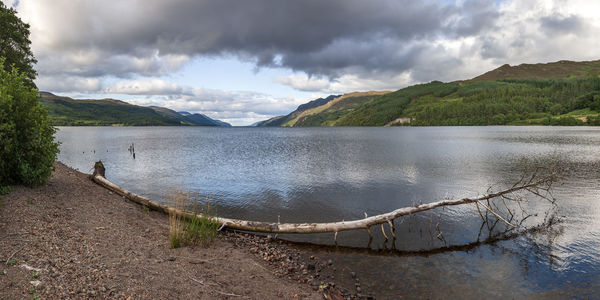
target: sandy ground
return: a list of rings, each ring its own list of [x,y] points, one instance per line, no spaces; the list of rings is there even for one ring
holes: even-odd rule
[[[337,298],[343,294],[345,299],[354,296],[329,287],[324,289],[317,279],[322,268],[327,268],[325,263],[308,264],[299,260],[300,254],[262,237],[229,232],[220,234],[210,247],[196,246],[170,249],[168,241],[168,217],[157,212],[149,211],[91,182],[88,176],[57,163],[55,172],[47,184],[38,188],[14,187],[13,193],[1,197],[0,225],[0,299],[52,299],[75,298],[162,299],[310,299]]]

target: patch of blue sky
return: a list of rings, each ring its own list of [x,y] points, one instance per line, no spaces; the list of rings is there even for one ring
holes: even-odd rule
[[[199,88],[212,89],[227,91],[250,91],[262,93],[276,97],[281,97],[304,98],[309,97],[311,93],[297,90],[285,85],[276,82],[277,78],[291,75],[292,71],[281,68],[269,68],[267,67],[257,68],[253,62],[244,62],[235,57],[217,56],[210,57],[197,57],[187,64],[179,71],[163,77],[161,79],[173,82],[182,85]]]

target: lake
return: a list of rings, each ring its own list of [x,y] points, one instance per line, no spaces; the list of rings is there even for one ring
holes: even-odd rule
[[[393,246],[399,251],[376,251],[391,246],[378,233],[370,246],[366,232],[341,232],[337,244],[359,249],[337,251],[330,247],[318,250],[322,256],[332,258],[340,268],[350,268],[361,275],[361,284],[371,293],[383,298],[395,298],[409,293],[410,297],[445,298],[451,295],[467,295],[472,298],[489,297],[597,297],[600,292],[600,128],[578,127],[450,127],[320,128],[225,128],[191,127],[60,127],[56,137],[61,143],[59,161],[90,174],[94,161],[103,160],[109,180],[131,191],[158,201],[167,201],[178,189],[197,193],[203,205],[209,203],[219,216],[260,221],[303,222],[326,222],[357,219],[416,204],[483,194],[491,186],[497,188],[516,182],[522,173],[523,159],[543,164],[556,163],[563,172],[563,180],[553,189],[561,221],[549,230],[489,244],[437,252],[440,247],[467,245],[477,239],[481,222],[474,205],[453,207],[404,218],[397,223],[399,238]],[[327,245],[333,242],[332,233],[304,236],[285,235],[281,238]],[[531,201],[527,210],[542,211],[546,208]],[[434,238],[434,225],[439,226],[445,241]],[[135,147],[135,159],[128,150],[132,142]]]

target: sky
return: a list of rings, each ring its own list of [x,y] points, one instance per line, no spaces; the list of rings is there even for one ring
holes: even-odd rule
[[[115,98],[139,105],[157,105],[180,111],[196,112],[237,125],[246,125],[290,112],[303,103],[320,97],[357,91],[396,90],[409,85],[437,80],[444,82],[471,78],[505,64],[540,63],[562,60],[600,60],[600,1],[560,0],[453,1],[373,0],[248,0],[244,1],[230,0],[131,0],[127,1],[105,0],[0,0],[16,9],[20,18],[31,25],[32,50],[38,61],[35,67],[38,72],[36,83],[40,90],[77,98]]]

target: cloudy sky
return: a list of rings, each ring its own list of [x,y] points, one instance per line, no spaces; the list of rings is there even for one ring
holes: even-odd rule
[[[448,81],[470,78],[506,63],[512,64],[546,62],[561,60],[600,60],[600,2],[569,0],[444,1],[380,0],[306,0],[298,1],[264,0],[239,1],[229,0],[131,0],[127,1],[91,0],[0,0],[17,9],[19,16],[31,25],[31,38],[39,75],[36,83],[41,90],[78,98],[115,98],[141,105],[158,105],[177,110],[200,112],[236,125],[245,125],[277,115],[286,114],[300,104],[318,97],[354,91],[379,90],[395,90],[408,85],[435,80]]]

